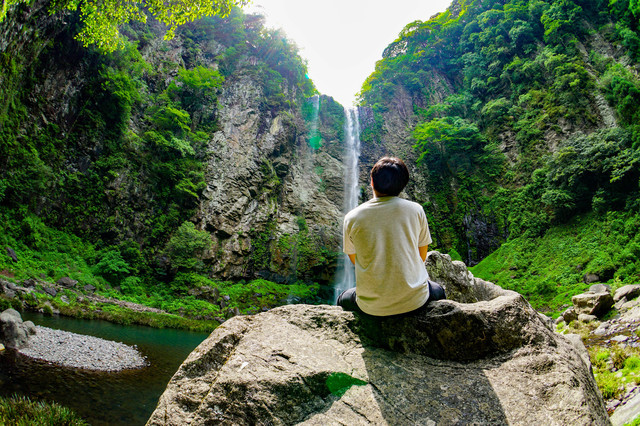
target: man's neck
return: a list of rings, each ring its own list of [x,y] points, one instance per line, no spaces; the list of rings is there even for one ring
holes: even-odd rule
[[[377,191],[373,188],[372,188],[374,195],[377,198],[386,197],[389,195],[381,193]]]

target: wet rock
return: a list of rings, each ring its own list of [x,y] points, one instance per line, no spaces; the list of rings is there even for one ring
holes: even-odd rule
[[[96,287],[90,284],[88,284],[83,287],[83,288],[85,292],[87,292],[91,293],[95,292],[96,288]]]

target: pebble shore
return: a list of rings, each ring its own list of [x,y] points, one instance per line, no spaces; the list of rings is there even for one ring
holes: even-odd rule
[[[117,371],[143,367],[147,365],[147,360],[141,355],[137,349],[122,343],[99,338],[40,326],[36,326],[37,331],[35,335],[30,336],[28,346],[18,351],[27,356],[66,367],[80,368],[92,370],[107,371]]]

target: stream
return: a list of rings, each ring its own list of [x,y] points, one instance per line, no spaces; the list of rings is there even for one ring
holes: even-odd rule
[[[206,338],[208,334],[172,329],[158,329],[135,325],[124,326],[99,320],[84,320],[26,312],[21,314],[24,320],[31,320],[37,325],[89,335],[137,346],[138,350],[146,357],[150,365],[141,369],[116,372],[98,372],[61,367],[30,359],[11,350],[6,351],[0,355],[0,394],[7,396],[17,393],[36,399],[54,401],[73,410],[92,425],[144,425],[156,406],[158,399],[172,376],[191,351]]]

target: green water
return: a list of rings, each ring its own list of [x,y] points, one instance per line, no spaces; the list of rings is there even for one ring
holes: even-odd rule
[[[12,351],[5,351],[0,357],[0,393],[5,396],[18,393],[34,398],[55,401],[74,410],[92,425],[143,425],[155,408],[157,401],[171,377],[190,352],[206,338],[207,334],[171,329],[156,329],[137,325],[124,326],[98,320],[90,321],[55,316],[51,317],[30,313],[23,313],[23,320],[32,320],[35,324],[135,345],[148,360],[149,366],[141,369],[110,373],[89,371],[61,367],[30,359]]]

